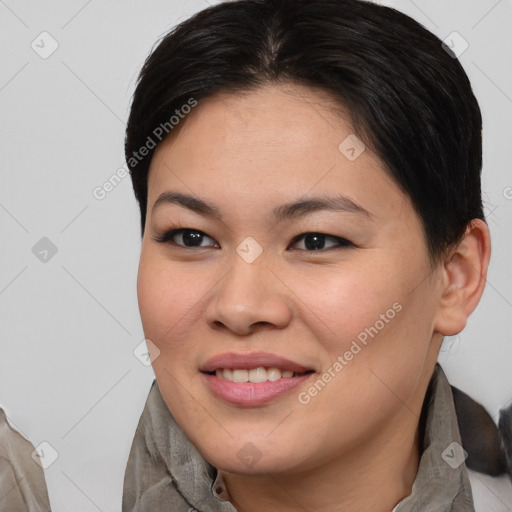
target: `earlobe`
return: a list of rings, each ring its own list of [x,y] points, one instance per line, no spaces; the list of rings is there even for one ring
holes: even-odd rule
[[[438,313],[435,320],[434,330],[445,336],[456,335],[464,329],[469,315],[473,312],[481,298],[485,286],[488,266],[490,258],[490,235],[488,226],[483,220],[473,219],[469,224],[463,238],[457,246],[451,251],[450,256],[445,262],[442,269],[443,277],[440,292],[440,301]]]

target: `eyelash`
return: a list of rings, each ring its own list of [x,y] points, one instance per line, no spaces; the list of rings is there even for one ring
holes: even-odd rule
[[[215,240],[202,231],[197,229],[187,227],[180,225],[176,225],[176,226],[160,235],[153,238],[157,243],[168,244],[182,249],[189,250],[207,248],[204,246],[187,246],[175,243],[171,240],[174,236],[188,231],[201,234],[213,240]],[[303,238],[308,235],[320,235],[328,239],[336,240],[340,244],[337,246],[329,247],[325,249],[310,250],[306,249],[294,249],[301,251],[310,253],[323,252],[333,249],[341,249],[355,247],[355,244],[344,238],[319,232],[306,231],[294,237],[293,238],[291,243],[294,244]]]

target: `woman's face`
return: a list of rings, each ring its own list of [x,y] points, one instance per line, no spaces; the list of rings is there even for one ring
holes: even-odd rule
[[[431,269],[420,221],[409,200],[384,171],[380,161],[354,139],[347,118],[335,114],[328,98],[317,91],[300,86],[271,85],[243,95],[221,94],[200,102],[178,126],[179,132],[158,147],[151,163],[148,185],[148,209],[138,275],[138,299],[144,331],[153,359],[153,367],[164,401],[185,433],[208,462],[227,471],[244,474],[305,470],[345,455],[370,441],[396,435],[403,424],[419,414],[425,388],[436,360],[441,336],[433,335],[439,303],[440,273]],[[156,201],[164,193],[181,194],[187,201],[167,200]],[[183,228],[161,242],[155,240],[172,230]]]

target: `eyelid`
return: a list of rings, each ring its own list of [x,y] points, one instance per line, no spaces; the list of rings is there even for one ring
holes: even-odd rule
[[[303,222],[300,222],[297,229],[298,234],[292,238],[291,244],[295,244],[298,240],[307,235],[313,234],[322,235],[329,238],[342,242],[340,245],[316,251],[309,251],[301,249],[298,250],[309,254],[320,253],[324,253],[332,249],[350,248],[351,247],[355,248],[357,245],[347,238],[327,233],[318,228],[320,230],[311,229],[312,225],[308,225]]]
[[[201,249],[207,247],[205,246],[191,247],[175,243],[170,240],[170,239],[179,234],[185,231],[190,231],[200,233],[204,236],[212,240],[216,240],[215,239],[203,231],[198,229],[184,226],[179,226],[177,225],[172,228],[165,231],[162,234],[152,237],[156,242],[161,243],[166,243],[178,248],[189,249]],[[216,245],[219,242],[215,241]]]
[[[323,236],[327,239],[331,239],[340,243],[338,245],[326,248],[325,249],[313,250],[298,249],[298,251],[304,252],[309,254],[320,253],[324,253],[332,249],[338,249],[343,248],[356,247],[356,245],[346,238],[328,234],[318,231],[309,231],[301,233],[292,239],[291,245],[293,245],[303,238],[308,235],[319,235]]]

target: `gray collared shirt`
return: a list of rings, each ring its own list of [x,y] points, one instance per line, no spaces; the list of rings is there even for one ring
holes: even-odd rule
[[[236,512],[235,507],[228,501],[229,496],[223,484],[222,474],[207,462],[203,458],[174,420],[161,395],[155,378],[151,388],[134,437],[125,473],[122,512],[172,511],[177,512]],[[435,367],[423,405],[425,422],[421,458],[411,494],[398,502],[391,512],[475,512],[470,481],[465,463],[450,384],[438,362]]]

